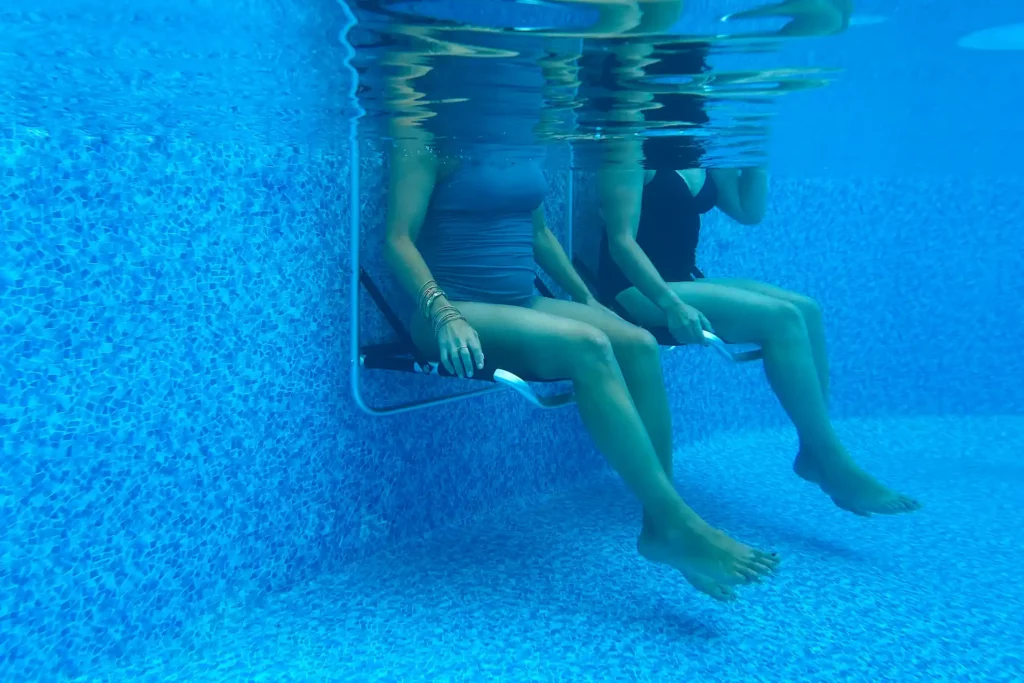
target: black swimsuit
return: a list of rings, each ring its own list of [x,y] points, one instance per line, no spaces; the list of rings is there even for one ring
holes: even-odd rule
[[[643,189],[641,216],[636,241],[666,282],[692,281],[696,272],[696,254],[701,224],[701,215],[711,210],[717,202],[717,188],[710,173],[706,174],[706,179],[700,191],[694,196],[683,178],[675,171],[663,170],[655,173],[654,177]],[[608,246],[607,233],[601,239],[598,269],[599,295],[606,305],[614,301],[617,295],[632,285],[612,258]]]

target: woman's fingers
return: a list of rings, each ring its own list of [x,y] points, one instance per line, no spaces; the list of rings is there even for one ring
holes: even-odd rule
[[[703,329],[698,318],[691,321],[691,331],[697,343],[703,345],[707,344],[707,340],[704,338]]]
[[[470,343],[470,348],[478,370],[482,370],[485,364],[483,351],[480,343],[477,338]]]
[[[451,374],[461,378],[472,378],[477,370],[484,368],[484,358],[479,339],[473,330],[470,328],[465,330],[449,330],[439,338],[439,354],[444,368]]]
[[[451,362],[458,377],[463,378],[466,376],[465,369],[463,365],[460,346],[464,346],[457,340],[452,340],[449,352],[451,358]]]
[[[682,326],[670,329],[674,338],[682,345],[697,344],[703,343],[702,335],[695,334],[695,330],[694,325],[685,322]]]
[[[450,374],[456,374],[456,371],[451,359],[449,350],[447,346],[442,346],[440,349],[440,356],[442,364]]]
[[[714,334],[714,330],[708,319],[702,314],[700,314],[700,321],[703,329]]]
[[[463,344],[459,347],[458,351],[461,369],[465,377],[472,377],[473,373],[474,365],[471,352],[468,345]]]

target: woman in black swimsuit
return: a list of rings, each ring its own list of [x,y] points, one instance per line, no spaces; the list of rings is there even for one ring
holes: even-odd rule
[[[801,446],[793,466],[799,476],[818,485],[840,507],[860,515],[905,513],[919,509],[917,501],[887,488],[859,467],[841,444],[828,415],[829,374],[821,312],[816,302],[808,297],[756,281],[702,278],[694,264],[702,214],[716,207],[741,224],[754,225],[763,219],[768,178],[762,169],[666,170],[651,171],[608,168],[598,175],[606,231],[602,243],[599,271],[602,297],[631,320],[645,327],[667,326],[681,343],[703,343],[703,330],[715,331],[733,343],[756,343],[762,347],[767,379],[798,431]]]

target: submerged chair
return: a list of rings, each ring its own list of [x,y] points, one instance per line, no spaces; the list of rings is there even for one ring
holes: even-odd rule
[[[359,345],[359,367],[368,370],[385,370],[453,378],[458,378],[438,362],[429,360],[416,348],[409,330],[385,299],[380,289],[366,271],[360,266],[359,283],[366,291],[397,337],[397,341],[364,345]],[[488,383],[512,389],[535,406],[545,409],[557,408],[576,402],[573,390],[550,395],[538,394],[529,383],[555,383],[567,381],[568,378],[547,380],[527,375],[517,375],[501,368],[486,365],[468,380]],[[705,332],[704,336],[710,346],[731,362],[745,362],[760,359],[760,351],[733,352],[728,344],[712,333]],[[665,327],[650,330],[661,345],[674,347],[680,346]],[[535,286],[542,297],[557,298],[540,278],[535,278]],[[438,399],[429,399],[398,406],[393,411],[406,410],[435,403]]]
[[[439,362],[429,360],[417,348],[406,326],[384,298],[382,293],[365,269],[360,266],[359,281],[396,335],[399,341],[359,346],[359,367],[369,370],[387,370],[453,378],[459,377],[450,372]],[[521,376],[486,364],[483,369],[475,372],[470,380],[493,383],[512,389],[538,407],[546,409],[556,408],[573,403],[575,399],[573,391],[550,395],[540,395],[528,383],[535,382],[553,383],[566,380],[545,380],[527,375]],[[538,277],[536,283],[543,296],[554,296]]]

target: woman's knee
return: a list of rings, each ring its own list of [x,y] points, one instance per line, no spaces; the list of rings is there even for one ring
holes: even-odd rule
[[[763,341],[779,338],[787,338],[796,335],[807,335],[807,328],[805,319],[801,308],[793,302],[782,300],[773,300],[762,303],[758,318],[761,322],[759,333]]]
[[[820,304],[813,298],[803,295],[794,295],[792,302],[798,309],[808,325],[818,324],[822,321],[823,315]]]
[[[648,330],[629,324],[624,324],[614,331],[610,337],[616,356],[620,360],[620,364],[624,362],[653,362],[660,363],[660,355],[659,344],[653,335]]]
[[[614,346],[609,336],[597,328],[587,325],[581,325],[579,329],[573,333],[569,339],[569,357],[571,366],[575,373],[585,373],[600,372],[617,369],[617,364]]]

